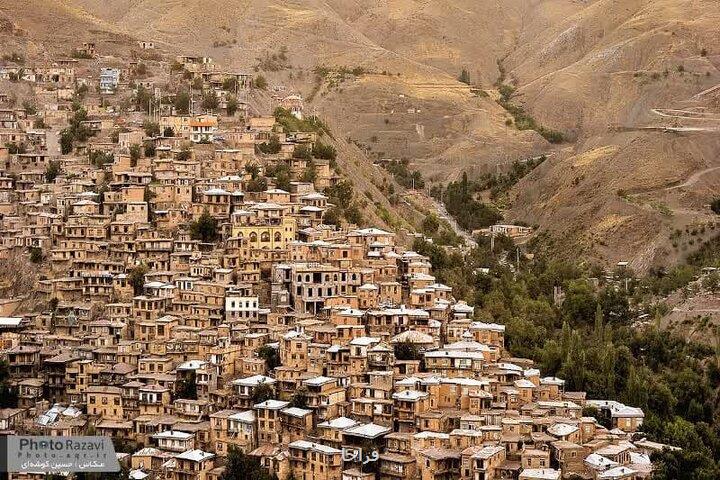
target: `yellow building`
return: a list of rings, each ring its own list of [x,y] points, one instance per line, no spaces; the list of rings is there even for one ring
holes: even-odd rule
[[[232,232],[233,237],[247,238],[251,248],[258,249],[284,249],[288,248],[289,243],[295,239],[296,221],[294,217],[284,216],[276,222],[262,222],[244,225],[240,224],[233,225]]]

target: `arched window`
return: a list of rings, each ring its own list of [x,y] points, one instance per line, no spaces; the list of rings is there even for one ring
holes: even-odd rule
[[[263,232],[261,235],[261,240],[262,242],[266,242],[270,241],[270,234],[267,232]]]
[[[282,238],[282,236],[280,232],[275,232],[274,237],[275,242],[280,242]]]
[[[251,232],[249,238],[250,236],[250,241],[254,243],[255,242],[257,242],[257,233],[253,232]]]

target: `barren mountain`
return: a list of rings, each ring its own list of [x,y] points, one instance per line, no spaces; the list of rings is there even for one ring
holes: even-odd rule
[[[475,175],[528,156],[554,151],[554,155],[513,188],[508,219],[523,220],[551,233],[561,246],[607,261],[630,260],[640,269],[675,259],[695,247],[670,236],[688,225],[715,221],[706,206],[719,185],[720,109],[715,90],[702,93],[720,82],[720,10],[716,0],[531,0],[325,0],[227,0],[211,2],[200,0],[31,0],[33,9],[23,8],[28,2],[8,0],[0,15],[23,30],[24,39],[34,45],[53,43],[57,26],[64,38],[78,42],[99,33],[111,45],[129,38],[152,39],[170,53],[206,53],[230,68],[260,71],[275,83],[304,94],[310,108],[327,118],[336,136],[361,147],[347,169],[369,170],[369,158],[406,158],[430,180],[443,182],[458,177],[464,170]],[[517,130],[509,120],[513,117],[498,104],[495,83],[499,77],[517,89],[509,101],[522,106],[541,125],[563,132],[569,141],[554,147],[533,130]],[[287,48],[287,61],[280,65],[270,59],[283,46]],[[456,79],[463,68],[469,73],[472,88]],[[357,75],[338,74],[341,67],[363,71]],[[322,76],[315,74],[318,66],[327,67]],[[359,172],[368,183],[371,173]]]

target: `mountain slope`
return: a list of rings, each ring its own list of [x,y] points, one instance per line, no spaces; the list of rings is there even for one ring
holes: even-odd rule
[[[678,259],[694,248],[688,241],[673,237],[676,230],[715,221],[706,207],[720,183],[718,134],[720,113],[717,90],[697,95],[720,82],[720,11],[715,0],[507,0],[291,0],[222,0],[209,7],[203,0],[32,0],[37,9],[4,8],[0,13],[27,29],[29,39],[46,42],[53,35],[33,25],[58,18],[68,28],[74,21],[78,31],[127,38],[155,39],[169,53],[209,53],[219,64],[250,71],[258,69],[276,84],[303,94],[312,108],[328,119],[338,137],[361,148],[352,150],[364,160],[347,163],[347,169],[368,170],[372,158],[406,158],[431,181],[446,182],[466,171],[473,175],[495,170],[516,159],[553,151],[554,155],[512,189],[507,217],[533,223],[556,238],[558,247],[609,262],[630,259],[638,269]],[[500,77],[517,88],[510,101],[523,107],[541,125],[562,131],[571,141],[555,148],[532,130],[518,131],[509,120],[512,116],[495,101],[494,83]],[[319,66],[364,68],[362,76],[318,78],[313,69]],[[287,65],[271,66],[262,61],[287,46]],[[467,69],[472,83],[490,94],[478,94],[456,79],[462,69]],[[697,181],[686,183],[698,172],[704,172]]]

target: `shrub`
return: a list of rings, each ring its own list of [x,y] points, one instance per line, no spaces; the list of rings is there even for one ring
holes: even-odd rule
[[[190,230],[191,238],[195,240],[200,240],[205,243],[210,243],[216,241],[219,236],[217,220],[212,217],[206,209],[199,218],[190,224]]]
[[[60,168],[60,163],[57,161],[51,161],[48,165],[46,169],[45,176],[47,183],[51,183],[55,181],[56,177],[60,174],[61,169]]]
[[[469,71],[465,68],[463,68],[458,78],[459,81],[461,82],[469,85],[471,83]]]
[[[720,197],[714,198],[710,205],[711,210],[716,214],[720,215]]]
[[[262,153],[269,154],[275,154],[279,153],[281,149],[281,145],[279,139],[277,135],[272,135],[269,141],[261,143],[257,145],[257,149]]]
[[[257,75],[254,80],[253,83],[254,87],[258,89],[264,90],[266,89],[268,85],[267,81],[264,76],[260,75]]]

